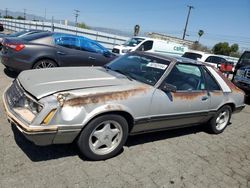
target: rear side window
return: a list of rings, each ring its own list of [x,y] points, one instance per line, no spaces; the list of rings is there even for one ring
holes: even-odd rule
[[[185,57],[190,59],[197,60],[198,58],[202,58],[202,55],[197,53],[185,52],[182,57]]]
[[[221,90],[220,86],[218,84],[215,80],[204,67],[203,71],[204,69],[204,75],[206,82],[206,88],[210,91],[216,91]]]
[[[80,44],[80,40],[78,38],[69,36],[65,36],[61,37],[55,38],[55,44],[61,46],[72,49],[76,49],[79,50],[81,49]]]
[[[210,56],[204,61],[207,62],[218,64],[226,62],[227,61],[223,58],[215,56]]]

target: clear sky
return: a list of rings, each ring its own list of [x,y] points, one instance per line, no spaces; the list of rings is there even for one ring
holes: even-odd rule
[[[23,11],[25,8],[27,13],[34,14],[41,16],[45,16],[45,8],[47,18],[54,16],[55,19],[62,20],[66,19],[74,21],[74,9],[80,10],[79,22],[84,22],[88,25],[129,31],[133,30],[134,24],[140,24],[142,32],[159,32],[178,37],[182,37],[183,32],[188,10],[187,5],[195,6],[191,13],[188,26],[186,39],[193,40],[198,40],[198,35],[197,33],[200,28],[205,32],[200,41],[202,43],[211,47],[218,42],[225,41],[231,43],[238,43],[242,49],[246,48],[250,49],[250,0],[122,0],[35,0],[0,0],[0,9],[7,8],[12,11]]]

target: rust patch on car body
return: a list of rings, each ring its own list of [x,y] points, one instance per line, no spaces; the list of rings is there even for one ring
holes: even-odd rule
[[[198,97],[202,96],[207,92],[203,91],[205,92],[178,92],[172,93],[174,99],[177,98],[175,99],[184,100],[192,100]]]
[[[211,91],[210,94],[212,94],[214,96],[222,96],[223,94],[223,92],[221,91]]]
[[[64,105],[73,106],[80,106],[90,104],[102,103],[114,100],[124,100],[128,99],[128,98],[141,93],[146,93],[146,92],[148,88],[146,87],[138,87],[138,88],[122,91],[113,92],[99,93],[82,96],[80,96],[66,100],[64,104]]]
[[[233,92],[244,94],[244,93],[241,89],[236,86],[227,78],[223,75],[223,73],[217,70],[216,70],[219,75],[225,82],[230,88]]]
[[[122,107],[119,105],[112,105],[110,104],[106,106],[105,109],[108,110],[122,110]]]

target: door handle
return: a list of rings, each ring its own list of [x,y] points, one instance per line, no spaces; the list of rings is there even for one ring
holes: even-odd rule
[[[62,55],[66,55],[66,53],[59,51],[57,51],[57,54]]]
[[[202,101],[204,101],[208,100],[209,97],[207,96],[202,96]]]
[[[88,59],[92,60],[96,60],[96,58],[89,56]]]

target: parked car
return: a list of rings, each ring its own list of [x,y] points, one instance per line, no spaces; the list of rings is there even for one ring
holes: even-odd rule
[[[190,126],[200,124],[209,125],[212,132],[216,134],[222,133],[230,121],[231,113],[238,112],[244,108],[244,93],[233,84],[218,71],[211,66],[183,58],[176,58],[141,52],[133,52],[120,57],[111,62],[104,67],[77,67],[23,71],[14,82],[4,93],[3,98],[4,104],[8,117],[28,139],[38,145],[44,145],[70,143],[76,140],[82,154],[92,160],[103,160],[114,156],[120,151],[127,139],[127,136],[146,132]]]
[[[4,28],[2,23],[0,23],[0,32],[4,31]]]
[[[144,51],[153,53],[157,53],[169,55],[178,55],[180,56],[184,54],[184,52],[188,50],[188,47],[181,44],[170,42],[163,40],[156,39],[145,37],[134,37],[130,39],[123,44],[114,46],[112,52],[118,54],[123,55],[129,52],[136,51]]]
[[[35,34],[36,33],[45,32],[42,30],[41,30],[28,29],[24,30],[16,32],[9,34],[0,34],[0,51],[2,48],[2,43],[4,38],[6,37],[10,38],[11,37],[23,37],[27,35]]]
[[[234,73],[233,80],[232,78],[233,83],[246,92],[247,96],[248,95],[250,94],[250,51],[245,51],[241,56],[237,64],[236,65]]]
[[[220,68],[220,65],[223,63],[227,63],[227,60],[225,58],[221,57],[218,55],[208,53],[199,51],[191,50],[193,51],[189,50],[191,51],[186,52],[181,56],[184,57],[189,58],[191,59],[200,61],[205,62],[217,68]]]
[[[101,45],[94,41],[85,37],[72,35],[68,34],[48,32],[44,32],[27,36],[20,38],[5,38],[3,43],[3,47],[1,57],[2,63],[9,69],[16,71],[20,71],[30,69],[35,69],[66,66],[102,66],[107,63],[114,59],[116,56],[114,55]]]

